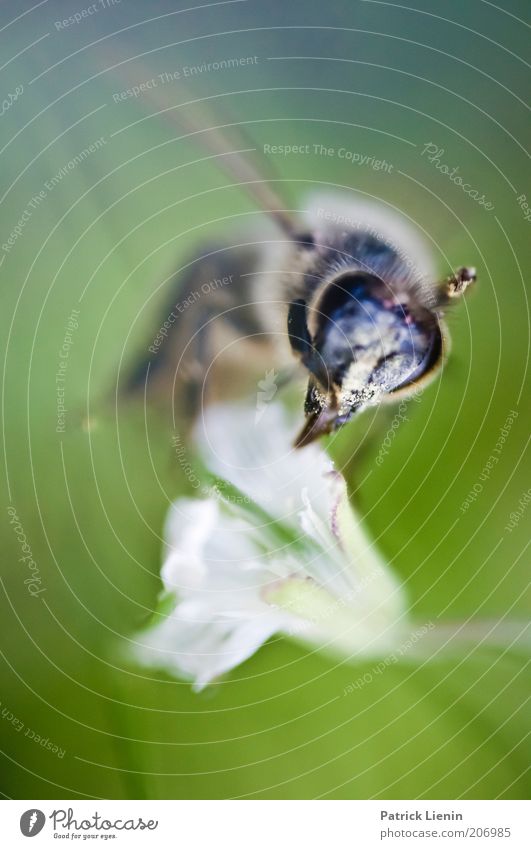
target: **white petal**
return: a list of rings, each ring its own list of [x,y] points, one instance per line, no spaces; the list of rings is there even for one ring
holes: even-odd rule
[[[299,515],[299,520],[302,528],[309,539],[313,540],[316,546],[316,554],[306,560],[306,571],[329,591],[342,595],[352,589],[347,559],[331,529],[329,516],[327,521],[323,520],[314,509],[306,490],[301,493],[304,508]]]
[[[195,500],[182,498],[177,500],[171,507],[165,527],[165,549],[166,555],[161,574],[166,590],[178,593],[180,598],[187,597],[191,593],[206,587],[210,593],[220,589],[228,591],[248,586],[256,586],[259,581],[245,574],[254,571],[260,573],[262,567],[258,560],[260,553],[254,525],[246,516],[233,511],[213,498]]]
[[[345,483],[341,476],[335,476],[336,501],[331,522],[335,534],[344,552],[351,578],[351,582],[356,590],[352,601],[355,606],[365,606],[368,611],[374,609],[377,616],[387,616],[393,620],[404,619],[407,606],[405,595],[401,584],[384,559],[376,545],[366,531],[359,516],[350,504]]]
[[[261,418],[255,422],[254,411],[245,406],[227,405],[215,405],[208,409],[196,434],[207,466],[223,479],[229,481],[275,518],[289,521],[296,526],[296,514],[302,508],[301,491],[305,487],[310,491],[315,509],[326,515],[329,505],[329,495],[325,475],[333,467],[325,452],[316,445],[295,450],[291,445],[297,428],[289,424],[286,413],[281,405],[272,403],[268,405]]]
[[[214,499],[197,500],[182,498],[172,504],[166,519],[164,533],[166,558],[162,567],[161,576],[166,588],[171,591],[179,587],[193,587],[200,586],[204,580],[206,568],[203,559],[203,549],[212,532],[218,517],[218,505]]]
[[[280,615],[273,609],[264,605],[261,614],[244,618],[211,619],[206,622],[181,618],[179,607],[163,622],[138,639],[136,653],[140,660],[156,667],[171,671],[194,681],[194,689],[200,690],[214,679],[232,669],[254,654],[267,639],[282,628],[287,618]]]

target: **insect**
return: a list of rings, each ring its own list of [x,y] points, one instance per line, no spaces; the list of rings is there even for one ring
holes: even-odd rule
[[[241,150],[236,150],[203,116],[190,122],[179,113],[180,127],[214,153],[223,169],[251,195],[272,222],[246,234],[235,228],[224,243],[206,245],[168,281],[170,295],[148,355],[128,374],[126,390],[171,396],[180,410],[195,415],[207,399],[235,387],[245,390],[247,377],[275,367],[284,369],[294,356],[308,375],[304,404],[305,422],[294,444],[300,448],[322,435],[335,431],[364,409],[409,394],[431,379],[441,366],[449,340],[442,313],[450,302],[460,297],[477,277],[474,267],[462,267],[438,283],[429,253],[415,229],[404,223],[404,217],[380,207],[355,201],[356,194],[324,193],[311,197],[300,215],[288,212],[273,188],[276,179],[267,180]],[[168,118],[167,102],[157,103]]]
[[[453,299],[460,296],[477,277],[474,267],[462,267],[442,282],[436,282],[424,249],[416,236],[383,212],[353,203],[345,208],[340,198],[328,198],[327,226],[313,229],[306,238],[309,246],[301,269],[297,295],[289,303],[287,324],[291,348],[310,373],[305,401],[306,423],[296,441],[296,446],[303,446],[318,436],[335,430],[365,408],[408,395],[433,378],[442,364],[448,333],[442,318],[442,310]]]

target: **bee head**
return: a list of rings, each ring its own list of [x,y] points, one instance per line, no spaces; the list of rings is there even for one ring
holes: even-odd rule
[[[297,447],[301,447],[323,434],[333,431],[349,420],[354,413],[395,393],[410,393],[440,363],[442,354],[442,336],[436,314],[418,304],[412,293],[405,289],[403,294],[393,294],[380,278],[370,274],[356,271],[343,274],[326,285],[311,307],[301,300],[295,301],[289,306],[288,329],[291,346],[310,373],[305,405],[306,423],[296,442]]]

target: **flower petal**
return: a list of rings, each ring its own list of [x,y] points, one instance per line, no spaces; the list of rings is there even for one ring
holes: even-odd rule
[[[277,613],[275,609],[264,604],[259,614],[252,613],[246,617],[211,617],[207,621],[196,618],[200,612],[198,608],[192,611],[180,605],[161,623],[139,638],[135,652],[139,660],[157,668],[164,669],[193,680],[195,690],[201,690],[210,682],[238,665],[255,653],[269,637],[286,627],[287,617]]]
[[[251,410],[243,407],[213,407],[206,413],[202,443],[207,465],[243,493],[241,501],[220,497],[195,500],[180,498],[173,504],[165,526],[166,544],[162,576],[166,591],[177,596],[177,603],[170,615],[160,621],[143,639],[137,654],[144,660],[194,679],[197,689],[247,659],[274,633],[282,632],[329,651],[340,651],[348,656],[374,656],[389,649],[406,628],[406,609],[400,588],[362,528],[349,503],[343,477],[331,471],[331,463],[317,444],[296,452],[289,448],[291,433],[282,408],[268,405],[256,422]],[[249,495],[262,509],[248,508]]]
[[[294,449],[292,445],[295,429],[290,427],[286,412],[279,404],[269,404],[261,417],[256,421],[252,410],[245,406],[229,405],[217,405],[208,409],[197,432],[197,438],[207,466],[224,480],[228,480],[261,507],[276,518],[296,524],[296,514],[303,506],[301,498],[302,489],[307,488],[311,493],[315,509],[326,517],[330,505],[325,475],[333,466],[323,450],[315,444],[301,450]]]

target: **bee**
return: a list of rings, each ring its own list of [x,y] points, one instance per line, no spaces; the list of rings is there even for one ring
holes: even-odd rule
[[[225,242],[206,245],[167,280],[170,293],[146,356],[126,375],[125,390],[129,393],[141,390],[147,397],[170,396],[181,412],[193,417],[207,400],[235,389],[242,391],[254,382],[261,368],[284,370],[293,357],[307,374],[304,408],[305,421],[294,443],[298,448],[338,429],[368,407],[395,400],[418,390],[436,375],[450,343],[443,316],[447,305],[460,297],[476,279],[475,268],[464,266],[438,282],[429,251],[417,232],[397,212],[354,200],[356,194],[322,193],[309,198],[300,214],[289,212],[274,190],[276,179],[266,177],[241,150],[237,149],[204,118],[187,124],[180,113],[181,126],[215,156],[226,172],[249,193],[270,221],[253,232],[234,232]],[[159,101],[161,114],[172,119],[175,113]]]
[[[287,314],[288,335],[292,350],[309,372],[304,408],[306,421],[295,443],[299,448],[321,435],[336,430],[365,408],[393,401],[416,392],[437,374],[449,345],[449,334],[443,319],[443,310],[452,300],[461,296],[477,276],[474,267],[460,267],[446,279],[436,282],[430,258],[419,237],[400,220],[382,210],[331,196],[325,200],[318,198],[310,214],[314,225],[307,236],[308,249],[301,259],[300,278],[294,282],[298,289],[290,301]]]

